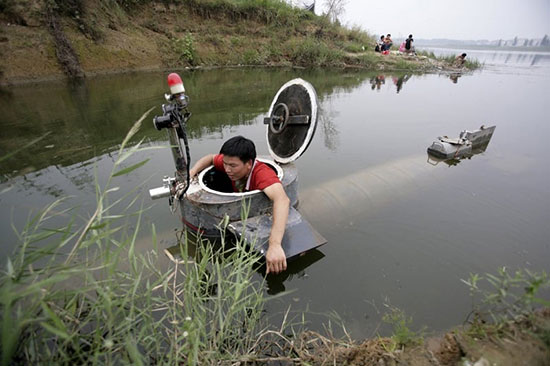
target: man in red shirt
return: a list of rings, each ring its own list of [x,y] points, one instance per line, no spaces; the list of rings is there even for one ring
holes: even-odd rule
[[[286,257],[282,245],[282,240],[285,230],[289,211],[290,201],[276,173],[267,165],[256,160],[256,149],[252,141],[241,136],[236,136],[223,143],[219,154],[209,154],[198,160],[190,170],[191,178],[209,166],[214,165],[215,169],[226,173],[231,180],[234,192],[244,192],[258,189],[263,191],[273,203],[273,220],[266,257],[267,273],[279,273],[287,269]]]

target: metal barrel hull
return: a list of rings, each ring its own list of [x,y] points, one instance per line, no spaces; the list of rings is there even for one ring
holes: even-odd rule
[[[230,193],[217,192],[207,189],[199,181],[193,181],[185,197],[179,202],[184,224],[191,229],[209,237],[220,236],[220,224],[227,220],[228,224],[232,222],[241,221],[246,211],[249,218],[265,215],[271,215],[272,209],[272,201],[260,190],[243,193]],[[281,182],[290,201],[292,206],[296,206],[298,201],[297,188],[298,184],[297,175],[297,170],[294,164],[290,163],[278,166],[282,171]],[[271,160],[270,164],[278,165]]]

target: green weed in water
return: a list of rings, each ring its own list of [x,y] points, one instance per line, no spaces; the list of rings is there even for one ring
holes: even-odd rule
[[[393,352],[398,347],[408,346],[420,344],[423,342],[422,331],[418,332],[411,330],[412,321],[412,317],[407,317],[403,311],[390,305],[389,308],[389,312],[383,315],[382,320],[391,325],[393,329],[393,333],[391,337],[392,343],[384,346]]]
[[[518,270],[512,273],[505,267],[498,268],[497,274],[492,274],[488,273],[483,276],[476,274],[471,274],[468,280],[461,279],[469,288],[473,304],[473,311],[477,317],[484,318],[488,316],[495,324],[499,324],[533,312],[538,307],[544,306],[546,307],[550,306],[550,301],[541,297],[540,293],[542,290],[550,288],[550,278],[545,271],[538,273],[532,272],[526,269],[522,270]],[[475,301],[479,299],[480,302]]]

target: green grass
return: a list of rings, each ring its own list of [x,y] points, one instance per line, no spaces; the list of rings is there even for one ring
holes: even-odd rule
[[[550,278],[546,272],[532,272],[526,269],[518,270],[512,272],[502,266],[495,274],[488,273],[484,275],[473,274],[466,280],[460,280],[469,287],[472,303],[472,311],[466,319],[467,327],[458,331],[468,344],[474,345],[480,341],[488,341],[495,344],[506,344],[503,342],[525,341],[525,339],[533,339],[533,346],[540,347],[546,347],[546,353],[550,348],[550,322],[547,314],[550,302],[545,296],[544,292],[550,288]],[[538,337],[539,343],[535,341]],[[531,352],[527,349],[527,354]]]
[[[289,55],[289,57],[293,64],[305,66],[334,66],[343,64],[344,58],[343,52],[330,47],[325,42],[307,38],[309,39],[293,39],[283,45],[286,48],[284,52]]]
[[[424,56],[430,58],[435,59],[436,57],[434,53],[435,52],[429,51],[425,51],[419,50],[421,51],[415,51],[418,56]]]
[[[398,58],[395,62],[392,67],[392,69],[401,70],[413,71],[417,70],[422,67],[414,63],[408,62],[407,61],[407,60],[403,58]]]
[[[432,52],[429,53],[425,53],[431,58],[435,58],[434,59],[442,61],[451,66],[457,67],[461,67],[460,66],[456,66],[456,57],[455,55],[443,56],[436,57]],[[478,69],[483,66],[480,62],[474,59],[466,59],[465,63],[464,63],[463,67],[469,70],[473,70]]]
[[[206,18],[211,18],[221,14],[228,17],[233,20],[240,20],[253,19],[261,21],[271,25],[284,26],[293,28],[303,20],[314,18],[314,15],[309,12],[291,7],[286,2],[277,0],[187,0],[186,5],[196,14]]]
[[[419,331],[415,331],[411,330],[412,321],[412,317],[407,317],[403,311],[397,308],[390,306],[389,311],[383,316],[382,321],[391,325],[393,330],[389,347],[392,352],[396,350],[398,347],[411,346],[422,344],[423,340],[423,330]]]
[[[364,47],[362,44],[354,42],[347,42],[343,47],[346,52],[355,53],[360,53],[365,51]]]
[[[380,57],[377,53],[373,52],[368,52],[363,55],[359,57],[359,63],[366,68],[374,68],[380,61]]]
[[[284,1],[274,0],[190,0],[182,3],[189,12],[208,20],[223,17],[224,21],[230,20],[234,26],[231,30],[234,34],[230,39],[230,47],[235,54],[227,53],[223,56],[217,51],[189,52],[190,47],[181,41],[172,47],[179,59],[179,63],[196,63],[197,54],[200,53],[201,62],[221,64],[230,64],[234,62],[250,65],[257,65],[275,62],[285,64],[289,63],[298,66],[343,66],[347,60],[345,53],[359,53],[373,43],[372,37],[358,26],[348,29],[332,23],[322,16],[317,16],[309,12],[291,6]],[[261,38],[272,38],[271,42],[267,41],[253,42],[256,46],[251,48],[251,36],[248,21],[254,21],[265,25],[254,29],[255,35]],[[214,38],[220,38],[228,30],[222,25],[211,29],[210,44],[217,46],[221,43]],[[119,4],[126,9],[136,8],[151,1],[145,0],[118,0]]]
[[[480,68],[484,65],[482,63],[475,59],[471,60],[467,60],[465,63],[465,67],[470,70],[475,70]]]
[[[498,269],[497,274],[492,274],[488,273],[484,275],[475,274],[471,274],[468,280],[460,280],[469,287],[470,295],[472,298],[473,312],[476,317],[491,321],[496,324],[500,324],[519,317],[533,312],[536,307],[550,307],[550,301],[540,296],[542,290],[550,288],[550,276],[544,271],[539,273],[526,270],[518,270],[511,272],[504,267]]]
[[[24,227],[18,230],[19,243],[16,252],[7,259],[5,270],[0,277],[1,339],[2,348],[1,365],[53,364],[120,364],[144,365],[211,364],[223,360],[253,359],[259,346],[256,342],[264,330],[262,326],[262,312],[265,301],[261,281],[254,281],[252,276],[259,257],[246,251],[242,241],[224,250],[202,241],[196,246],[194,258],[174,262],[167,269],[159,255],[154,224],[150,229],[150,250],[137,249],[138,233],[142,231],[143,203],[139,203],[136,188],[118,198],[113,196],[118,189],[114,181],[145,164],[146,160],[135,163],[130,162],[134,153],[153,148],[141,146],[141,141],[129,146],[130,139],[137,131],[143,116],[123,141],[109,179],[102,188],[97,182],[97,206],[86,221],[80,222],[79,214],[69,206],[70,199],[60,199],[33,216]],[[184,235],[181,241],[181,258],[188,258],[189,239]],[[55,218],[64,218],[65,225],[53,228],[49,223]]]

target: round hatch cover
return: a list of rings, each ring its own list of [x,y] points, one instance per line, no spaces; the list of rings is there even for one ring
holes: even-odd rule
[[[269,110],[268,117],[263,120],[266,125],[267,142],[270,154],[276,162],[284,164],[292,162],[302,155],[312,140],[317,124],[317,114],[318,110],[317,97],[315,90],[309,82],[298,78],[288,82],[281,87],[275,96]]]

